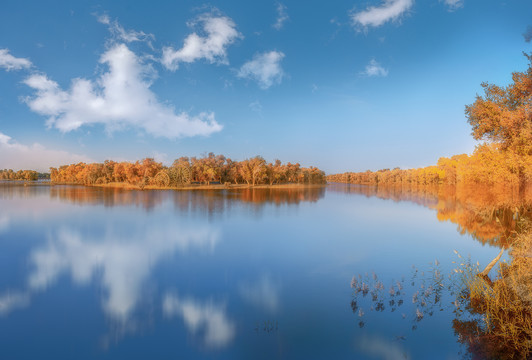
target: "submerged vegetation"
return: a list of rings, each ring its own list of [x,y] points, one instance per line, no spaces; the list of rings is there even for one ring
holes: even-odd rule
[[[415,332],[422,322],[442,311],[452,311],[455,315],[452,326],[459,342],[464,345],[472,359],[529,359],[532,353],[532,247],[527,233],[512,251],[513,262],[501,264],[494,280],[479,276],[480,271],[479,264],[463,258],[457,253],[460,264],[450,275],[441,273],[439,261],[435,261],[429,268],[424,270],[414,267],[411,275],[407,281],[404,277],[385,285],[375,273],[352,276],[351,285],[353,292],[350,306],[360,328],[365,327],[367,322],[382,313],[402,319],[405,325],[396,336],[396,340],[405,340],[408,329]]]
[[[431,317],[436,313],[444,310],[445,291],[451,291],[451,285],[447,283],[440,268],[440,263],[436,260],[426,271],[413,267],[412,273],[407,281],[404,276],[399,280],[392,280],[390,284],[386,284],[381,281],[376,273],[362,275],[358,274],[352,277],[351,284],[353,295],[350,306],[353,313],[357,318],[359,327],[363,328],[367,320],[366,312],[389,312],[409,323],[412,331],[416,330],[420,321],[427,317]],[[398,339],[405,335],[397,335]]]
[[[116,162],[108,160],[103,163],[95,163],[89,164],[81,163],[62,166],[58,168],[51,168],[51,178],[52,182],[91,185],[97,185],[123,183],[143,188],[147,186],[167,188],[195,184],[245,184],[253,186],[263,184],[269,185],[280,184],[322,184],[326,182],[325,173],[316,167],[302,168],[299,163],[294,164],[290,163],[282,164],[279,159],[272,163],[268,163],[260,156],[238,162],[221,155],[210,153],[206,156],[201,158],[191,157],[182,157],[174,161],[172,165],[167,167],[151,158],[147,158],[141,161],[131,162]]]
[[[459,294],[458,299],[467,310],[466,316],[457,317],[453,322],[453,327],[459,336],[459,340],[464,344],[475,358],[498,359],[529,359],[532,353],[532,233],[528,224],[526,232],[515,237],[511,253],[512,259],[511,263],[501,263],[493,280],[481,273],[479,268],[470,261],[463,261],[457,272],[461,274],[464,290]]]
[[[399,312],[411,330],[416,330],[422,321],[443,310],[452,311],[455,315],[452,325],[459,342],[465,347],[473,359],[530,359],[532,355],[532,207],[530,188],[515,192],[506,186],[501,188],[474,186],[438,187],[332,186],[332,189],[398,201],[410,201],[435,210],[438,220],[457,223],[457,230],[463,234],[468,234],[481,243],[501,249],[500,254],[482,269],[480,263],[463,257],[457,252],[457,266],[451,273],[443,275],[437,261],[428,269],[421,270],[414,267],[410,282],[403,279],[387,284],[380,282],[376,274],[369,276],[355,275],[351,281],[351,286],[354,290],[351,307],[361,328],[373,317],[365,314],[388,312]],[[506,250],[509,261],[498,261]]]

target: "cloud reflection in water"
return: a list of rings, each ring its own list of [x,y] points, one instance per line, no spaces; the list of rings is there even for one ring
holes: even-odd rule
[[[219,232],[208,228],[194,229],[183,229],[171,224],[165,228],[145,227],[145,231],[126,238],[107,232],[102,239],[91,239],[84,237],[78,232],[68,229],[61,229],[56,236],[50,238],[46,246],[32,251],[29,259],[34,269],[27,280],[31,291],[43,290],[55,282],[62,273],[69,273],[76,284],[83,285],[88,284],[95,275],[101,274],[101,280],[106,291],[103,301],[104,311],[114,319],[126,321],[138,302],[142,288],[153,267],[165,257],[172,255],[175,251],[186,252],[193,248],[212,251],[220,238]]]
[[[30,298],[27,293],[17,292],[8,292],[0,296],[0,316],[7,315],[13,310],[17,308],[22,308],[28,306],[30,303]]]
[[[270,279],[271,278],[264,273],[255,283],[244,283],[239,286],[239,293],[246,302],[270,312],[270,313],[274,313],[278,310],[279,304],[279,286]]]
[[[10,217],[6,214],[0,214],[0,232],[6,231],[9,227],[10,223]]]
[[[189,332],[194,334],[203,329],[203,341],[206,346],[215,348],[227,346],[233,339],[235,335],[235,325],[227,316],[223,305],[217,305],[210,301],[206,303],[202,303],[190,298],[181,299],[177,295],[167,294],[163,300],[163,312],[166,317],[171,318],[177,316],[182,317]]]
[[[364,336],[357,339],[356,344],[357,348],[362,352],[368,355],[372,358],[387,360],[406,360],[411,358],[409,354],[406,351],[399,343],[386,340],[377,336]]]

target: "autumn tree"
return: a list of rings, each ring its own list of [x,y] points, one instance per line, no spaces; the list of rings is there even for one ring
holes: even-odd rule
[[[157,162],[152,158],[146,158],[142,160],[142,161],[139,173],[146,178],[152,178],[163,168],[162,163]]]
[[[287,170],[286,166],[283,166],[280,160],[276,159],[274,164],[273,167],[273,182],[278,184],[282,182],[286,181],[286,176]]]
[[[102,169],[102,175],[99,179],[101,183],[108,183],[113,181],[113,177],[114,169],[117,164],[117,163],[111,160],[105,160]]]
[[[515,72],[511,75],[513,81],[510,85],[503,87],[487,83],[481,83],[484,90],[484,97],[477,95],[475,102],[471,105],[466,106],[466,114],[473,131],[474,138],[478,140],[486,140],[499,143],[504,150],[508,149],[518,153],[528,155],[532,154],[532,55],[525,55],[529,61],[529,68],[524,72]]]
[[[236,164],[238,163],[229,158],[226,158],[224,163],[222,167],[221,178],[221,182],[225,183],[228,182],[230,183],[233,180],[236,182],[236,179],[234,180],[232,176],[236,174]]]
[[[169,174],[171,183],[177,185],[188,184],[192,179],[191,169],[191,165],[190,161],[188,157],[181,157],[175,160],[169,170]]]
[[[243,161],[240,170],[241,175],[248,184],[254,185],[261,181],[265,174],[266,168],[266,163],[264,159],[260,156],[256,156],[256,157],[249,159]]]
[[[113,181],[118,182],[124,182],[127,180],[126,163],[122,162],[120,163],[116,163],[113,169],[112,176]]]
[[[532,156],[532,55],[525,55],[529,61],[528,69],[524,72],[512,72],[512,83],[505,87],[483,82],[484,96],[477,95],[475,102],[467,106],[465,112],[469,123],[472,127],[472,136],[478,140],[486,140],[497,144],[502,151],[510,151],[520,156]],[[522,162],[515,165],[521,183],[524,183],[524,166]]]
[[[294,183],[298,181],[299,174],[301,170],[300,169],[300,163],[292,164],[289,161],[286,165],[286,177],[289,183]]]

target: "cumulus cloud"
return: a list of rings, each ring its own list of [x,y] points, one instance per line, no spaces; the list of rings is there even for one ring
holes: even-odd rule
[[[9,136],[0,132],[0,169],[6,168],[15,170],[20,169],[32,169],[44,172],[47,172],[51,166],[56,167],[65,164],[81,162],[92,162],[93,160],[86,156],[58,150],[48,149],[37,143],[30,146],[18,143]]]
[[[112,35],[114,39],[121,41],[127,42],[127,43],[139,41],[146,41],[151,45],[150,41],[155,39],[154,34],[147,34],[141,31],[129,30],[124,29],[116,20],[111,20],[107,14],[104,14],[97,16],[98,22],[108,26],[109,30]]]
[[[194,334],[203,329],[203,335],[204,343],[210,347],[222,347],[227,345],[234,339],[236,326],[226,315],[223,306],[216,305],[211,302],[204,304],[192,299],[180,299],[179,296],[167,294],[163,301],[163,313],[168,317],[178,316],[182,317],[189,332]]]
[[[157,137],[175,138],[189,136],[208,135],[221,130],[222,126],[216,122],[213,113],[203,112],[196,116],[191,116],[184,112],[176,112],[172,106],[161,103],[150,89],[154,71],[150,64],[146,64],[123,43],[111,46],[100,58],[100,63],[107,65],[108,70],[100,75],[95,81],[81,78],[73,79],[69,90],[62,90],[58,84],[43,74],[34,74],[25,79],[24,83],[36,91],[35,95],[25,100],[31,110],[39,114],[48,116],[47,125],[58,129],[63,132],[68,132],[79,128],[84,125],[103,124],[108,132],[128,127],[137,128]]]
[[[353,12],[351,15],[351,19],[354,25],[364,28],[373,27],[378,27],[389,21],[397,21],[413,6],[414,0],[386,0],[379,6],[373,6],[369,7],[365,10],[358,12]],[[450,1],[454,0],[447,0]]]
[[[360,75],[371,77],[386,77],[388,74],[388,70],[384,68],[374,59],[372,59],[366,66],[364,71],[360,73],[362,74]]]
[[[224,16],[217,16],[209,13],[202,15],[188,25],[194,27],[200,25],[202,28],[202,34],[194,32],[186,37],[182,48],[177,50],[172,47],[167,47],[163,48],[163,55],[161,61],[164,66],[173,71],[177,70],[180,62],[191,63],[197,60],[205,59],[211,63],[227,64],[227,47],[243,36],[236,30],[236,26],[231,18]]]
[[[0,49],[0,68],[3,68],[8,71],[14,70],[18,70],[30,68],[33,64],[28,59],[22,58],[17,58],[10,54],[8,49]]]
[[[453,11],[463,6],[463,0],[443,0],[444,4],[448,7],[449,11]]]
[[[289,18],[289,17],[286,11],[287,7],[283,4],[278,2],[277,7],[277,17],[276,22],[271,26],[277,30],[281,30],[284,25],[284,24]]]
[[[285,55],[282,52],[274,51],[256,54],[253,59],[245,63],[238,72],[237,76],[241,78],[248,78],[257,81],[261,89],[266,89],[275,84],[280,84],[284,75],[281,65],[281,62]]]

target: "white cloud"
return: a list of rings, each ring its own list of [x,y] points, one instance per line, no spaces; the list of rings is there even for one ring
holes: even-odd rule
[[[14,70],[18,70],[30,68],[33,64],[28,59],[22,58],[17,58],[10,54],[8,49],[0,49],[0,68],[4,68],[8,71]]]
[[[282,52],[274,51],[256,54],[253,59],[245,63],[238,72],[237,76],[241,78],[247,78],[255,80],[258,82],[260,88],[266,89],[275,84],[280,84],[284,75],[280,62],[285,56]]]
[[[443,0],[443,1],[448,7],[449,11],[453,11],[463,6],[463,0]]]
[[[386,0],[379,6],[373,6],[369,7],[365,10],[358,12],[352,12],[351,17],[352,21],[355,26],[360,26],[364,28],[373,27],[378,27],[389,21],[396,21],[400,19],[402,15],[406,12],[413,6],[414,0]]]
[[[161,61],[164,66],[173,71],[177,70],[180,62],[191,63],[200,59],[205,59],[211,63],[227,64],[227,47],[243,36],[236,30],[236,26],[231,18],[223,16],[215,16],[211,14],[204,14],[188,25],[193,26],[201,24],[204,35],[198,35],[198,33],[194,32],[186,37],[182,48],[177,50],[171,47],[167,47],[163,48],[163,55]]]
[[[366,66],[364,71],[360,74],[362,75],[370,77],[386,77],[388,74],[388,70],[384,68],[374,59],[372,59]]]
[[[111,21],[109,16],[106,14],[100,14],[102,15],[97,15],[97,21],[105,25],[110,25]]]
[[[93,160],[86,156],[58,150],[48,149],[37,143],[30,146],[18,143],[8,136],[0,132],[0,169],[12,169],[16,170],[23,169],[30,169],[43,172],[47,172],[51,166],[55,167],[66,164],[81,162],[92,162]]]
[[[286,11],[287,7],[283,4],[279,3],[277,5],[277,17],[276,21],[272,26],[277,30],[281,30],[287,20],[289,20],[289,17]]]
[[[34,74],[25,79],[24,83],[37,91],[35,96],[26,98],[26,102],[32,111],[49,117],[46,124],[63,132],[68,132],[89,124],[103,124],[108,132],[128,127],[137,128],[157,137],[175,138],[189,136],[208,135],[221,130],[222,126],[215,121],[214,114],[203,112],[196,116],[189,116],[186,112],[176,113],[172,106],[159,102],[155,94],[151,91],[149,78],[153,78],[154,69],[148,64],[144,64],[125,44],[115,44],[100,57],[100,63],[108,65],[108,71],[103,73],[94,81],[81,78],[73,79],[70,90],[63,91],[57,83],[49,79],[46,75]]]
[[[207,346],[214,347],[222,347],[227,345],[234,339],[236,325],[226,316],[224,306],[215,305],[211,302],[203,304],[192,299],[181,299],[175,295],[167,294],[163,300],[163,313],[168,317],[179,316],[183,317],[185,324],[190,332],[194,334],[204,328],[204,342]]]
[[[107,14],[103,14],[96,17],[99,23],[107,25],[114,39],[121,41],[127,42],[146,41],[151,45],[150,40],[155,40],[154,34],[147,34],[141,31],[129,30],[125,30],[115,19],[113,22]]]

